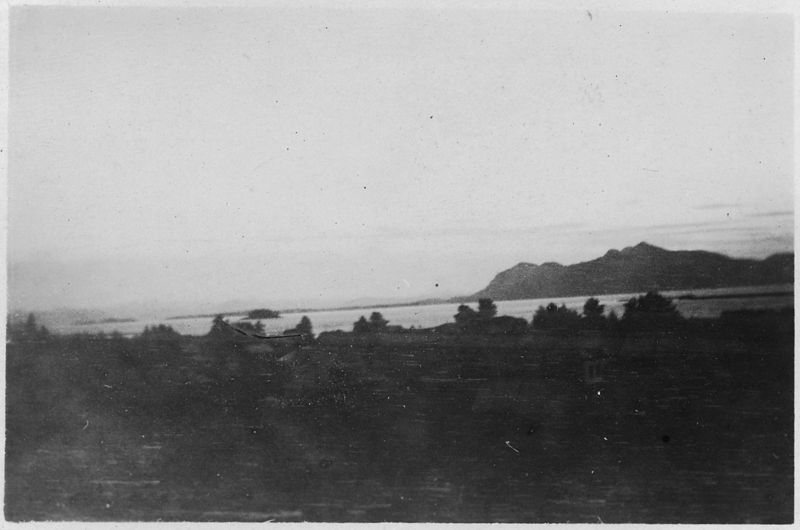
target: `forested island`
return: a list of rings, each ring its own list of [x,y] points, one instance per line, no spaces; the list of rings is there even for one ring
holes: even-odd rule
[[[85,319],[76,321],[73,323],[76,325],[91,325],[102,324],[125,323],[136,322],[136,319],[130,318],[122,318],[111,317],[95,320],[89,320]]]
[[[230,311],[225,313],[234,316],[243,316],[248,319],[274,319],[281,318],[281,314],[279,310],[263,309],[259,309],[238,311]],[[211,318],[217,316],[218,313],[213,313],[209,314],[203,314],[185,315],[168,317],[166,320],[176,320],[194,318]]]
[[[280,312],[274,310],[266,309],[257,309],[247,312],[247,319],[273,319],[280,318]]]
[[[217,315],[205,337],[182,336],[166,325],[157,325],[130,339],[117,334],[54,335],[31,319],[7,326],[7,426],[5,516],[12,521],[43,520],[518,522],[791,522],[793,511],[793,311],[736,311],[711,319],[683,319],[670,299],[653,292],[629,299],[622,314],[607,313],[597,299],[589,298],[580,312],[552,304],[542,305],[528,320],[499,315],[492,299],[454,306],[453,322],[427,330],[393,326],[377,311],[356,320],[352,331],[315,334],[308,316],[277,337],[265,335],[257,322],[231,322]]]

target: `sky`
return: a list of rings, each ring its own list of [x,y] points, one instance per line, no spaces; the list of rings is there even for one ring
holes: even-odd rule
[[[335,305],[362,298],[401,299],[468,294],[484,287],[495,274],[520,262],[581,262],[642,241],[672,249],[707,249],[742,258],[793,250],[793,19],[788,14],[502,9],[299,8],[273,7],[12,7],[9,20],[8,297],[12,308],[103,307],[184,303],[203,309],[228,301],[258,301],[269,308]]]

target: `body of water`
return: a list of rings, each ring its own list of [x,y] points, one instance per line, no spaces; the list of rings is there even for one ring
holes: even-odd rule
[[[373,311],[379,311],[390,324],[405,327],[428,328],[451,322],[459,304],[455,303],[429,305],[384,307],[364,309],[324,310],[299,313],[285,312],[280,318],[261,320],[268,334],[278,334],[297,325],[304,313],[311,319],[315,333],[338,330],[351,331],[353,325],[362,315],[368,318]],[[675,291],[668,291],[661,293],[672,298],[692,294],[698,299],[675,299],[676,307],[686,317],[717,317],[724,311],[743,309],[776,309],[793,306],[794,296],[784,294],[793,292],[793,284],[781,285]],[[199,336],[207,333],[211,327],[212,317],[174,319],[162,318],[147,319],[130,322],[59,326],[52,330],[58,333],[110,333],[116,331],[125,335],[139,334],[147,326],[166,324],[182,334]],[[583,305],[589,296],[496,301],[498,314],[523,318],[530,321],[538,307],[553,302],[581,312]],[[625,302],[632,297],[643,293],[622,293],[595,296],[605,307],[606,314],[613,310],[622,317]],[[237,315],[228,317],[233,324],[241,320],[252,322]]]

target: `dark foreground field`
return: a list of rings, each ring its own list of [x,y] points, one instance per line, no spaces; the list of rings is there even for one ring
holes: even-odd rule
[[[771,328],[765,333],[730,325],[623,334],[584,333],[569,337],[556,333],[513,336],[440,336],[422,333],[404,338],[343,334],[301,344],[231,342],[168,335],[137,339],[78,337],[16,342],[7,346],[6,519],[14,520],[392,521],[471,522],[685,522],[790,523],[793,511],[793,313],[771,315]]]

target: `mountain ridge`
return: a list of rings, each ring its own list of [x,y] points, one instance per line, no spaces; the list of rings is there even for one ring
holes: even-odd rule
[[[762,260],[734,258],[721,254],[703,250],[670,250],[642,242],[621,250],[610,249],[602,256],[591,260],[570,265],[548,262],[539,265],[523,261],[497,274],[485,288],[461,300],[468,301],[486,297],[496,300],[576,296],[635,292],[751,286],[794,282],[794,253],[774,254]]]

